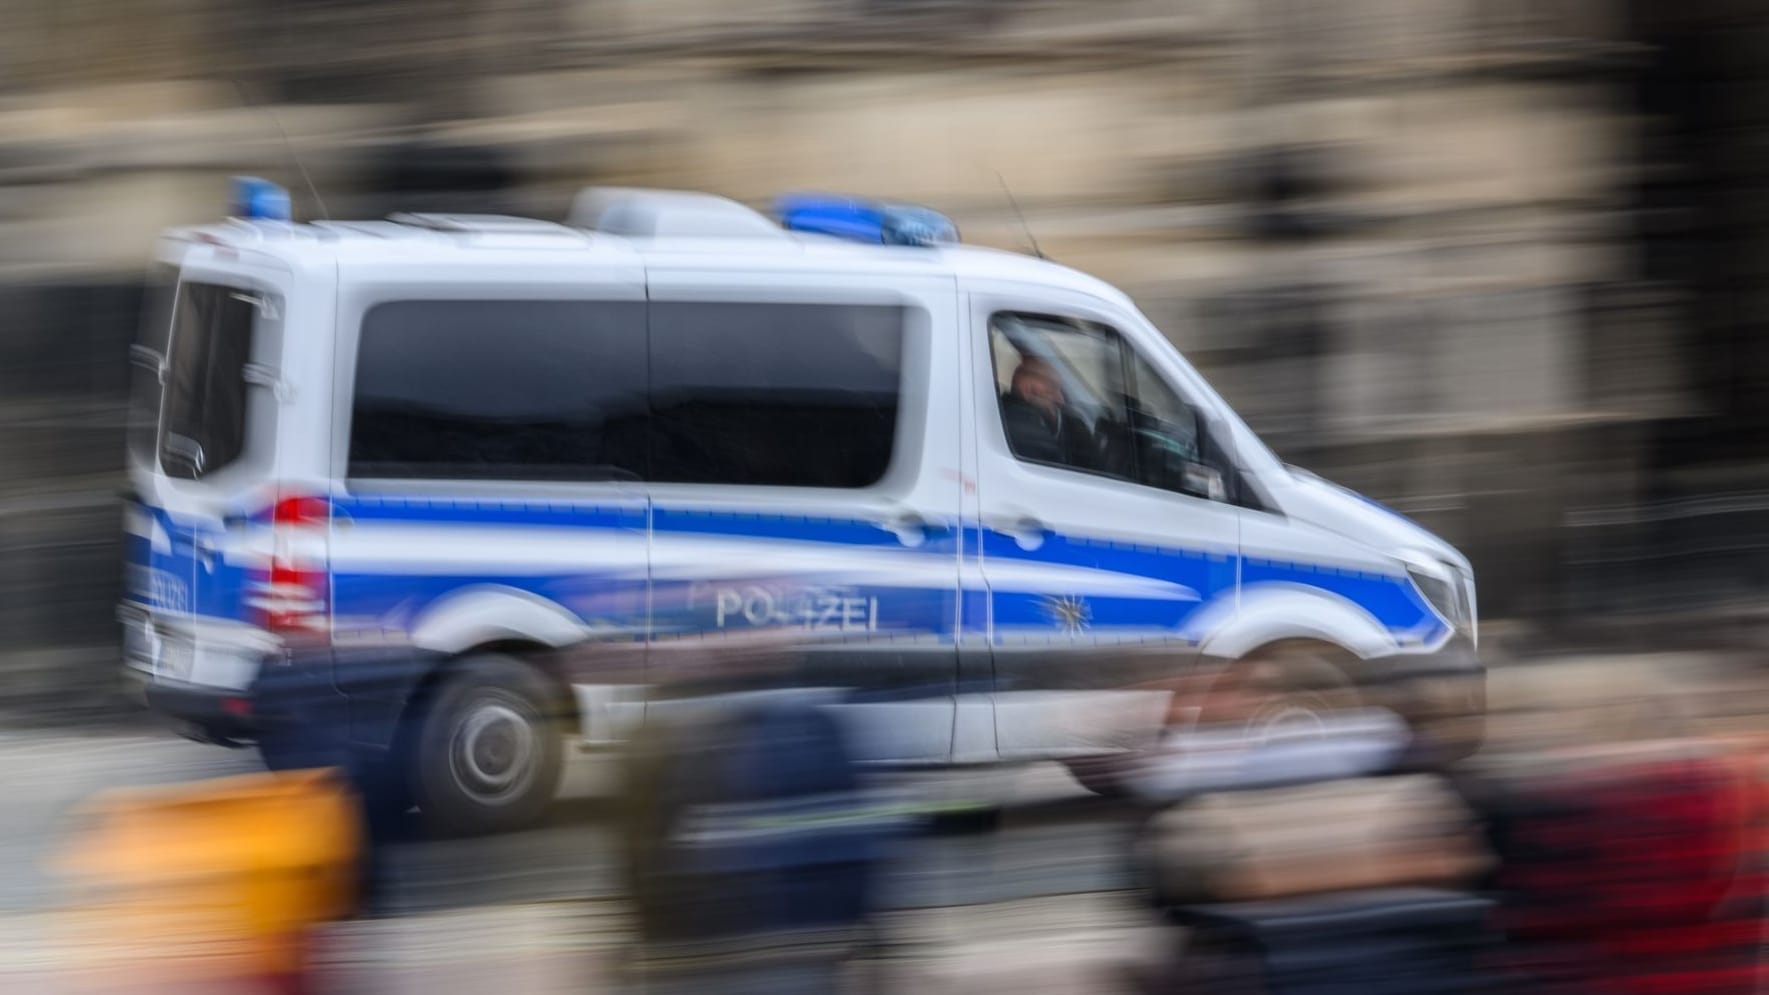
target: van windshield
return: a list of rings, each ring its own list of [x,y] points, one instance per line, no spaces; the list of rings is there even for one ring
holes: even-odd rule
[[[162,473],[197,480],[234,462],[241,455],[246,435],[247,387],[243,374],[250,356],[257,308],[251,295],[239,289],[216,284],[186,282],[179,287],[165,378],[158,451]]]

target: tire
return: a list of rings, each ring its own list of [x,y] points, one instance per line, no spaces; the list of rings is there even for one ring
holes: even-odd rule
[[[563,732],[558,688],[537,669],[511,656],[477,654],[457,662],[434,695],[420,706],[412,741],[410,782],[416,802],[430,831],[446,835],[478,835],[508,831],[533,825],[546,813],[555,796],[561,771]]]
[[[1443,772],[1478,751],[1485,738],[1485,673],[1474,677],[1461,695],[1474,704],[1449,721],[1416,706],[1419,696],[1406,683],[1363,686],[1354,681],[1354,661],[1329,648],[1305,643],[1288,643],[1255,652],[1226,671],[1244,692],[1243,702],[1253,698],[1266,703],[1246,724],[1256,726],[1274,713],[1285,711],[1305,722],[1337,712],[1362,708],[1384,708],[1404,722],[1412,739],[1393,769],[1397,772]]]
[[[1212,728],[1220,730],[1238,729],[1254,740],[1281,727],[1291,732],[1337,712],[1357,709],[1364,703],[1341,658],[1329,648],[1305,643],[1284,643],[1265,647],[1225,666],[1219,673],[1203,676],[1191,691],[1176,691],[1175,708],[1169,715],[1167,732],[1184,732]],[[1130,781],[1144,763],[1161,761],[1165,747],[1156,746],[1121,754],[1063,761],[1075,782],[1099,797],[1118,799],[1134,796]]]
[[[1341,656],[1330,649],[1306,643],[1282,643],[1256,650],[1226,667],[1213,681],[1200,702],[1196,720],[1203,726],[1238,726],[1255,739],[1267,730],[1306,725],[1332,713],[1356,709],[1365,703]]]
[[[1128,767],[1134,763],[1134,758],[1119,756],[1099,756],[1062,761],[1073,780],[1084,789],[1097,796],[1108,799],[1120,799],[1128,797],[1130,792],[1124,780],[1124,775]]]

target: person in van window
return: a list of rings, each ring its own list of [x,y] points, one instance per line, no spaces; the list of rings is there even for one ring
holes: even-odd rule
[[[1070,466],[1090,470],[1099,468],[1099,451],[1093,432],[1084,419],[1067,405],[1059,375],[1049,362],[1036,356],[1027,356],[1018,364],[1011,378],[1009,391],[1000,400],[1005,431],[1013,452],[1022,459]]]

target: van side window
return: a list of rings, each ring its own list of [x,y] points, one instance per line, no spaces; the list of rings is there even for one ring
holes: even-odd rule
[[[1003,429],[1010,450],[1022,461],[1099,475],[1195,496],[1221,498],[1199,484],[1203,435],[1197,415],[1115,330],[1097,323],[1039,315],[1004,313],[991,318],[991,348]]]
[[[360,335],[348,470],[352,477],[539,480],[638,480],[644,473],[645,390],[644,305],[640,302],[425,300],[378,304],[366,314]]]
[[[242,375],[251,355],[257,310],[240,289],[214,284],[188,282],[179,287],[167,366],[158,449],[161,468],[168,475],[198,480],[234,462],[241,455],[246,438],[247,384]]]
[[[863,305],[653,302],[650,313],[653,437],[651,479],[664,482],[862,489],[881,480],[891,463],[897,431],[905,317],[901,307]]]
[[[130,354],[132,369],[128,437],[131,458],[145,465],[155,462],[160,412],[163,398],[161,368],[166,363],[178,283],[177,267],[158,262],[151,268],[145,281],[141,321]]]

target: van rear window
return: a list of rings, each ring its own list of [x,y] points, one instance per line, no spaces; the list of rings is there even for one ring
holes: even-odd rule
[[[142,465],[152,465],[155,460],[162,395],[161,369],[166,362],[178,279],[177,267],[162,263],[150,268],[145,282],[142,315],[130,356],[132,368],[128,433],[130,456]]]
[[[246,436],[247,386],[243,373],[251,355],[257,309],[247,292],[223,285],[187,282],[179,288],[167,366],[159,439],[159,461],[164,474],[198,480],[236,461],[242,453]]]

